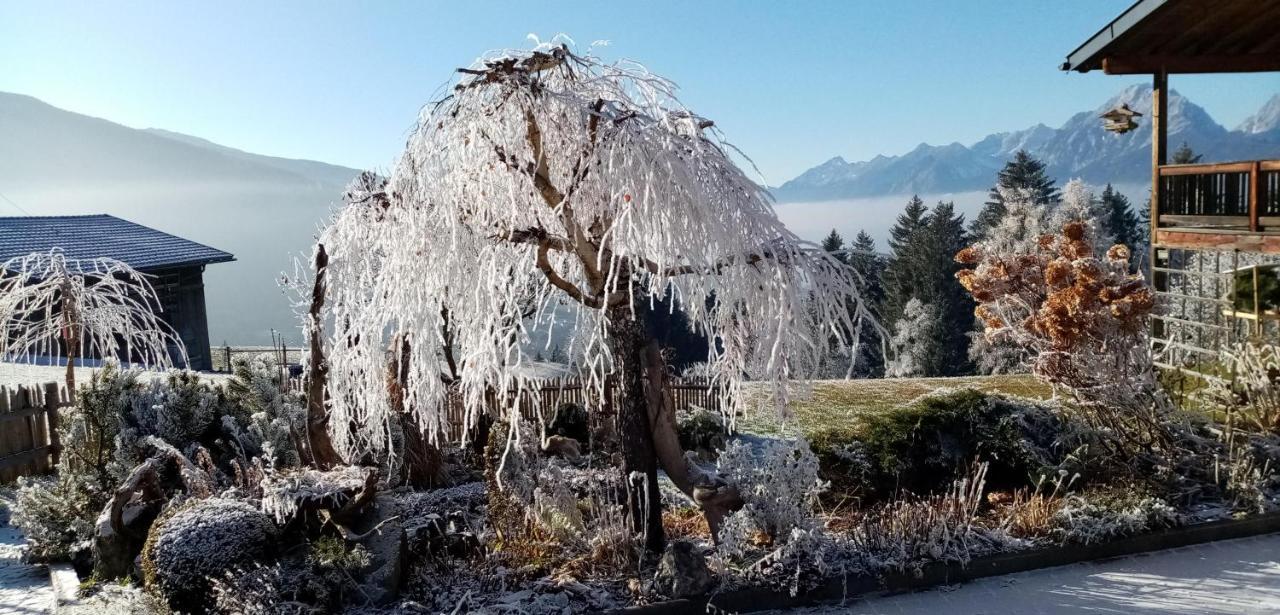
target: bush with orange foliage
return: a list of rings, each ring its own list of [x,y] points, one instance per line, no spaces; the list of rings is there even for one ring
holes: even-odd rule
[[[1026,349],[1032,357],[1032,372],[1043,380],[1070,391],[1090,423],[1136,445],[1170,444],[1165,427],[1170,407],[1155,378],[1148,342],[1147,323],[1156,304],[1155,294],[1143,278],[1130,272],[1128,247],[1115,244],[1102,257],[1096,256],[1086,221],[1071,221],[1063,225],[1060,234],[1044,234],[1028,247],[1029,253],[998,253],[979,243],[957,253],[956,261],[971,267],[957,273],[957,278],[979,304],[975,310],[988,341],[1009,341]]]

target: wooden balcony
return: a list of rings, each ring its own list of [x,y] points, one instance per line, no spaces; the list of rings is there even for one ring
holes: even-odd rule
[[[1207,164],[1164,165],[1158,168],[1159,204],[1154,222],[1157,245],[1170,247],[1239,249],[1259,252],[1280,253],[1280,160],[1268,160]]]

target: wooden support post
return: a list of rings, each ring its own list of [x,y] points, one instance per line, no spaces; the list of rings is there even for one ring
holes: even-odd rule
[[[1261,197],[1260,187],[1261,177],[1261,165],[1260,161],[1253,161],[1250,169],[1249,180],[1250,184],[1248,198],[1248,207],[1251,233],[1260,231],[1259,218],[1260,201]]]
[[[1150,203],[1149,266],[1153,268],[1149,277],[1156,291],[1166,290],[1157,280],[1154,269],[1156,265],[1157,245],[1157,232],[1161,207],[1161,177],[1160,168],[1167,163],[1167,127],[1166,120],[1168,105],[1168,74],[1162,69],[1153,76],[1151,120],[1152,138],[1152,183]],[[1163,326],[1159,319],[1152,319],[1152,335],[1157,338],[1163,337]]]
[[[1259,282],[1259,266],[1255,265],[1251,268],[1252,274],[1252,287],[1254,326],[1255,330],[1253,334],[1258,335],[1261,333],[1262,319],[1262,310],[1260,301]]]
[[[59,432],[59,410],[62,404],[60,388],[57,382],[49,382],[44,385],[44,405],[46,418],[47,434],[52,465],[55,469],[59,464],[60,460],[61,446]]]

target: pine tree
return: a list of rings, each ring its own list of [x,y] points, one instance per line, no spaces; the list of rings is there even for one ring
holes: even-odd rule
[[[1200,162],[1203,157],[1201,154],[1196,154],[1192,148],[1184,141],[1176,151],[1172,155],[1170,159],[1170,164],[1195,164]]]
[[[969,373],[967,349],[969,342],[967,334],[973,327],[974,302],[955,277],[960,267],[953,257],[969,243],[964,216],[955,212],[954,202],[939,202],[930,214],[927,226],[922,234],[921,259],[924,266],[920,274],[920,297],[936,310],[940,325],[933,362],[928,365],[928,375],[948,376]]]
[[[1052,213],[1048,205],[1035,202],[1029,193],[1009,188],[997,187],[1006,210],[994,227],[989,228],[979,243],[992,254],[1014,254],[1035,252],[1039,235],[1050,233]],[[1027,356],[1024,350],[1017,346],[1006,342],[988,340],[980,323],[970,335],[968,357],[978,372],[984,374],[1005,374],[1025,371]]]
[[[844,253],[844,241],[841,235],[833,228],[829,234],[823,240],[821,246],[823,250],[829,253],[834,253],[835,258],[846,264],[849,263],[848,255]]]
[[[930,214],[918,200],[914,198],[891,231],[894,253],[884,275],[883,323],[896,323],[905,317],[906,306],[913,298],[931,306],[940,323],[936,335],[920,342],[930,347],[919,351],[916,355],[930,357],[920,368],[925,376],[966,374],[968,340],[966,333],[972,329],[972,301],[953,276],[959,268],[952,257],[967,244],[964,216],[956,214],[953,203],[939,203]]]
[[[880,305],[884,298],[883,276],[886,265],[885,259],[877,253],[874,239],[864,231],[860,230],[853,243],[849,255],[849,262],[861,275],[863,281],[862,290],[864,300],[875,306]],[[859,334],[860,347],[852,369],[853,375],[860,377],[877,377],[882,374],[884,367],[883,341],[877,328],[865,322]]]
[[[912,240],[926,225],[928,211],[923,202],[918,196],[913,196],[890,230],[889,244],[891,255],[883,275],[883,288],[884,296],[879,305],[882,322],[891,324],[901,317],[906,304],[913,295],[916,256],[912,253],[918,243]]]
[[[1101,194],[1101,205],[1103,216],[1100,223],[1106,230],[1114,242],[1128,246],[1132,254],[1138,254],[1143,247],[1139,216],[1134,210],[1127,197],[1115,190],[1109,182]]]
[[[1044,163],[1030,155],[1026,150],[1018,150],[1012,158],[999,173],[996,186],[990,190],[989,199],[973,222],[970,231],[972,235],[979,239],[983,238],[990,229],[997,225],[1006,211],[1005,193],[1000,190],[1025,190],[1030,194],[1033,202],[1042,205],[1050,205],[1059,199],[1060,195],[1054,180],[1046,175]]]

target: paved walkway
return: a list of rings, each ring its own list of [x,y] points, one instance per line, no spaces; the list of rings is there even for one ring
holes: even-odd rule
[[[25,540],[20,531],[8,524],[7,516],[4,511],[0,511],[0,615],[32,615],[52,612],[53,592],[48,571],[45,567],[26,564],[21,561],[20,549]]]
[[[1180,615],[1253,615],[1280,613],[1280,533],[1265,536],[1212,543],[1101,562],[1081,564],[984,579],[963,585],[857,602],[841,607],[818,608],[793,611],[810,615],[845,613],[861,615],[1064,615],[1069,614]]]

